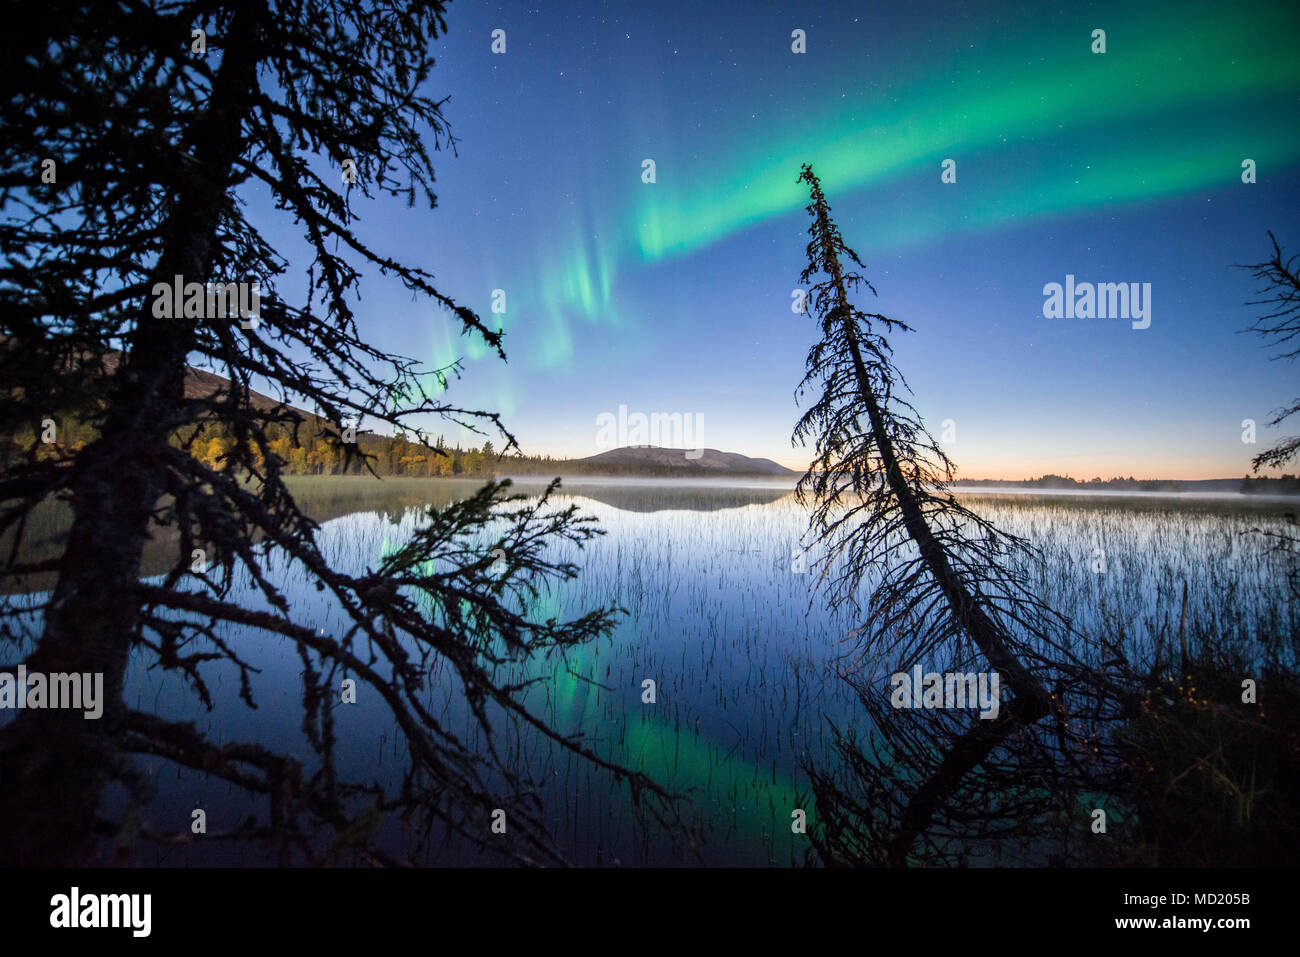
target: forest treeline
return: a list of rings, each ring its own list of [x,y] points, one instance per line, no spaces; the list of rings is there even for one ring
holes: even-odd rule
[[[980,479],[957,479],[952,482],[953,486],[990,485],[1030,488],[1133,491],[1146,492],[1173,492],[1198,490],[1235,491],[1250,494],[1300,494],[1300,477],[1293,474],[1285,474],[1279,477],[1260,477],[1247,475],[1240,479],[1206,480],[1158,480],[1115,477],[1108,479],[1097,477],[1084,480],[1053,474],[1047,474],[1037,478],[1024,480]]]
[[[421,477],[483,477],[519,475],[586,475],[664,477],[699,475],[703,469],[697,466],[670,467],[646,463],[626,464],[519,454],[516,450],[502,454],[490,440],[475,448],[449,444],[439,435],[430,446],[407,434],[383,435],[362,430],[356,433],[356,448],[364,456],[348,455],[339,438],[339,430],[317,416],[302,412],[303,421],[296,430],[291,426],[272,422],[267,427],[270,451],[282,462],[281,472],[291,475],[362,475],[371,471],[380,476]],[[0,454],[5,462],[34,446],[39,458],[54,459],[78,453],[97,437],[94,428],[69,416],[56,416],[45,421],[48,426],[45,442],[37,442],[29,429]],[[208,467],[219,469],[236,443],[229,427],[211,420],[186,436],[177,435],[171,440],[174,447],[189,445],[191,455]],[[254,450],[258,470],[264,466],[264,456]],[[727,475],[745,474],[728,470]]]
[[[357,433],[357,448],[369,458],[369,469],[379,476],[429,477],[488,477],[504,475],[571,475],[584,474],[673,477],[700,473],[699,467],[664,467],[647,463],[625,464],[498,452],[491,440],[476,448],[448,445],[443,437],[437,437],[431,447],[404,434],[384,435],[362,431]],[[1279,477],[1245,476],[1239,480],[1216,480],[1212,483],[1115,477],[1084,480],[1053,474],[1026,480],[956,479],[953,486],[990,485],[1030,488],[1156,492],[1189,491],[1209,485],[1247,494],[1300,495],[1300,476],[1285,474]],[[335,437],[338,431],[317,417],[303,412],[304,421],[295,434],[290,426],[273,424],[268,427],[272,452],[283,461],[282,472],[293,475],[361,475],[368,470],[360,457],[348,457]],[[218,423],[207,423],[193,442],[193,455],[209,467],[218,468],[236,442],[229,429]],[[92,427],[68,417],[55,418],[46,456],[55,457],[62,451],[76,453],[96,436]],[[31,435],[19,438],[14,448],[30,448]],[[172,441],[179,447],[184,442],[179,436]]]
[[[501,464],[510,460],[499,456],[490,440],[478,448],[449,447],[440,436],[431,447],[401,434],[389,437],[360,431],[356,437],[356,448],[369,457],[369,468],[379,475],[423,477],[456,476],[490,476],[499,471]],[[360,455],[348,455],[338,437],[338,430],[312,415],[296,428],[272,422],[267,428],[270,452],[282,461],[282,472],[294,475],[360,475],[368,470]],[[190,434],[172,436],[173,447],[189,446],[192,456],[210,468],[222,468],[236,441],[230,430],[219,422],[207,422]],[[93,427],[67,416],[44,420],[52,424],[36,447],[38,457],[53,459],[78,453],[97,437]],[[31,445],[30,437],[19,436],[5,457]],[[266,459],[259,451],[254,457],[259,471]]]

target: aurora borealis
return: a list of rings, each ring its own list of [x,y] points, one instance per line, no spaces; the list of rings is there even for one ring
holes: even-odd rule
[[[1249,336],[1251,279],[1231,265],[1265,259],[1271,228],[1285,248],[1300,249],[1300,9],[1285,3],[1142,5],[1103,3],[1052,10],[1038,4],[820,4],[816,10],[763,2],[737,12],[684,2],[621,7],[579,0],[555,9],[457,0],[432,81],[459,143],[440,160],[438,209],[429,215],[381,204],[368,218],[397,252],[417,249],[446,291],[505,328],[508,365],[454,333],[454,322],[393,289],[367,298],[382,344],[438,365],[465,356],[465,376],[450,385],[457,403],[501,410],[529,453],[592,455],[597,415],[619,408],[702,415],[705,445],[803,467],[807,456],[788,439],[799,410],[792,395],[814,330],[789,308],[807,241],[798,166],[810,161],[821,177],[846,240],[862,254],[881,298],[871,305],[918,330],[893,342],[931,432],[946,418],[957,424],[952,453],[964,476],[1019,478],[1047,472],[1177,478],[1241,476],[1258,447],[1241,443],[1241,420],[1258,420],[1260,444],[1273,441],[1269,412],[1294,397],[1294,372]],[[1152,326],[1042,317],[1043,285],[1071,274],[1090,281],[1152,283]],[[491,53],[492,30],[506,30],[506,53]],[[792,53],[792,30],[806,30],[807,53]],[[491,315],[493,289],[505,290],[506,313]],[[956,161],[956,183],[941,183],[941,162]],[[1258,181],[1242,183],[1242,160],[1255,160]],[[1093,53],[1093,30],[1106,30],[1106,53]],[[642,160],[655,160],[655,182],[642,182]]]

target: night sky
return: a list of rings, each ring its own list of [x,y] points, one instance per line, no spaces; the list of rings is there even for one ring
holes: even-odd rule
[[[439,365],[464,356],[465,371],[446,398],[503,412],[526,452],[579,457],[597,452],[597,416],[619,410],[701,415],[703,445],[805,466],[810,455],[789,441],[800,410],[793,395],[816,326],[790,306],[805,259],[807,193],[795,183],[802,161],[818,171],[846,241],[861,254],[880,297],[857,302],[915,327],[892,340],[918,409],[937,438],[945,418],[955,422],[955,441],[944,443],[965,478],[1043,475],[1203,478],[1245,475],[1251,457],[1286,431],[1264,428],[1271,411],[1296,396],[1296,367],[1276,360],[1249,326],[1254,281],[1231,265],[1268,259],[1270,227],[1287,250],[1300,251],[1300,4],[1068,4],[976,4],[561,3],[541,5],[452,2],[428,93],[442,97],[458,150],[437,155],[439,207],[431,212],[379,200],[362,207],[362,231],[382,249],[433,270],[443,290],[506,329],[507,364],[461,335],[453,318],[378,277],[363,286],[363,332],[379,345]],[[1124,319],[1044,319],[1044,284],[1076,281],[1151,283],[1151,327],[1137,331]],[[1244,418],[1259,422],[1259,445],[1241,442]],[[506,314],[492,316],[492,289],[506,291]],[[792,30],[806,30],[807,53],[792,53]],[[1257,162],[1257,183],[1242,183],[1242,160]],[[941,183],[941,163],[956,160],[956,183]],[[496,28],[506,31],[506,53],[491,53]],[[1091,52],[1096,28],[1106,30],[1106,53]],[[645,158],[654,159],[656,183],[641,182]]]

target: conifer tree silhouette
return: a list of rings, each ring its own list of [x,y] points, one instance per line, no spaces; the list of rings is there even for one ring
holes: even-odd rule
[[[1074,662],[1061,640],[1070,626],[1027,587],[1026,568],[1035,555],[1026,541],[1002,532],[960,504],[948,490],[954,467],[904,397],[906,382],[894,365],[887,333],[910,330],[904,323],[854,306],[850,293],[859,288],[876,291],[859,271],[861,259],[843,240],[816,174],[805,164],[799,178],[810,190],[808,264],[800,277],[822,336],[810,349],[798,394],[817,396],[797,425],[793,438],[814,444],[815,458],[796,488],[800,500],[812,504],[812,545],[823,549],[816,578],[834,607],[866,608],[866,619],[858,630],[859,666],[890,659],[893,672],[943,662],[959,672],[995,669],[1010,696],[993,720],[970,718],[970,712],[901,712],[880,703],[890,697],[875,679],[850,674],[874,725],[872,745],[865,753],[851,737],[836,731],[838,748],[855,785],[849,790],[823,769],[810,768],[823,826],[814,840],[827,862],[902,865],[940,813],[960,814],[960,807],[945,807],[978,767],[990,771],[989,758],[1017,734],[1062,707],[1044,677]],[[859,597],[865,583],[873,583],[865,604]]]

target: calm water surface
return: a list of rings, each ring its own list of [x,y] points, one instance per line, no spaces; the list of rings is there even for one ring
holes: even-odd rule
[[[567,733],[579,733],[602,756],[645,772],[691,799],[680,826],[639,825],[622,786],[532,734],[501,738],[513,763],[535,779],[555,837],[570,859],[585,864],[789,865],[803,861],[807,839],[790,833],[791,810],[813,808],[801,762],[831,762],[828,722],[851,726],[857,717],[854,694],[837,674],[857,620],[828,611],[793,558],[808,523],[787,482],[718,482],[689,486],[650,480],[566,480],[558,504],[576,503],[608,532],[587,547],[555,550],[583,567],[580,578],[545,594],[533,615],[571,617],[614,602],[628,611],[612,635],[561,657],[519,666],[518,676],[543,677],[526,698],[531,708]],[[1279,560],[1250,528],[1282,528],[1294,502],[1233,497],[1071,496],[979,491],[962,499],[1006,530],[1027,537],[1043,551],[1035,585],[1083,628],[1114,628],[1118,615],[1131,642],[1153,641],[1179,612],[1186,582],[1190,619],[1240,631],[1245,642],[1295,634],[1296,612],[1283,593]],[[310,758],[300,730],[300,659],[287,641],[229,626],[225,636],[262,671],[252,679],[257,711],[238,702],[239,678],[229,667],[210,673],[216,708],[205,712],[177,682],[135,661],[127,684],[130,705],[195,723],[218,743],[254,740]],[[468,481],[297,479],[294,490],[309,511],[326,519],[320,534],[324,553],[338,567],[354,573],[376,565],[418,527],[424,503],[443,504],[477,487]],[[206,808],[210,832],[223,831],[265,808],[227,785],[145,760],[157,790],[148,818],[157,831],[186,831],[194,806]],[[395,787],[405,758],[385,708],[361,687],[359,702],[335,707],[340,774]],[[345,618],[298,570],[271,559],[267,568],[290,600],[296,618],[330,634]],[[173,864],[261,863],[256,852],[218,841],[146,853],[146,862]],[[440,721],[474,743],[482,738],[466,712],[451,674],[436,672],[427,701]],[[420,850],[428,864],[495,863],[477,850],[438,840]],[[398,852],[417,840],[396,822],[384,822],[379,839]],[[244,584],[235,599],[251,608],[265,606]],[[657,703],[642,703],[644,680],[656,682]],[[1098,549],[1105,554],[1105,574],[1094,572]],[[880,662],[883,677],[900,663]]]

